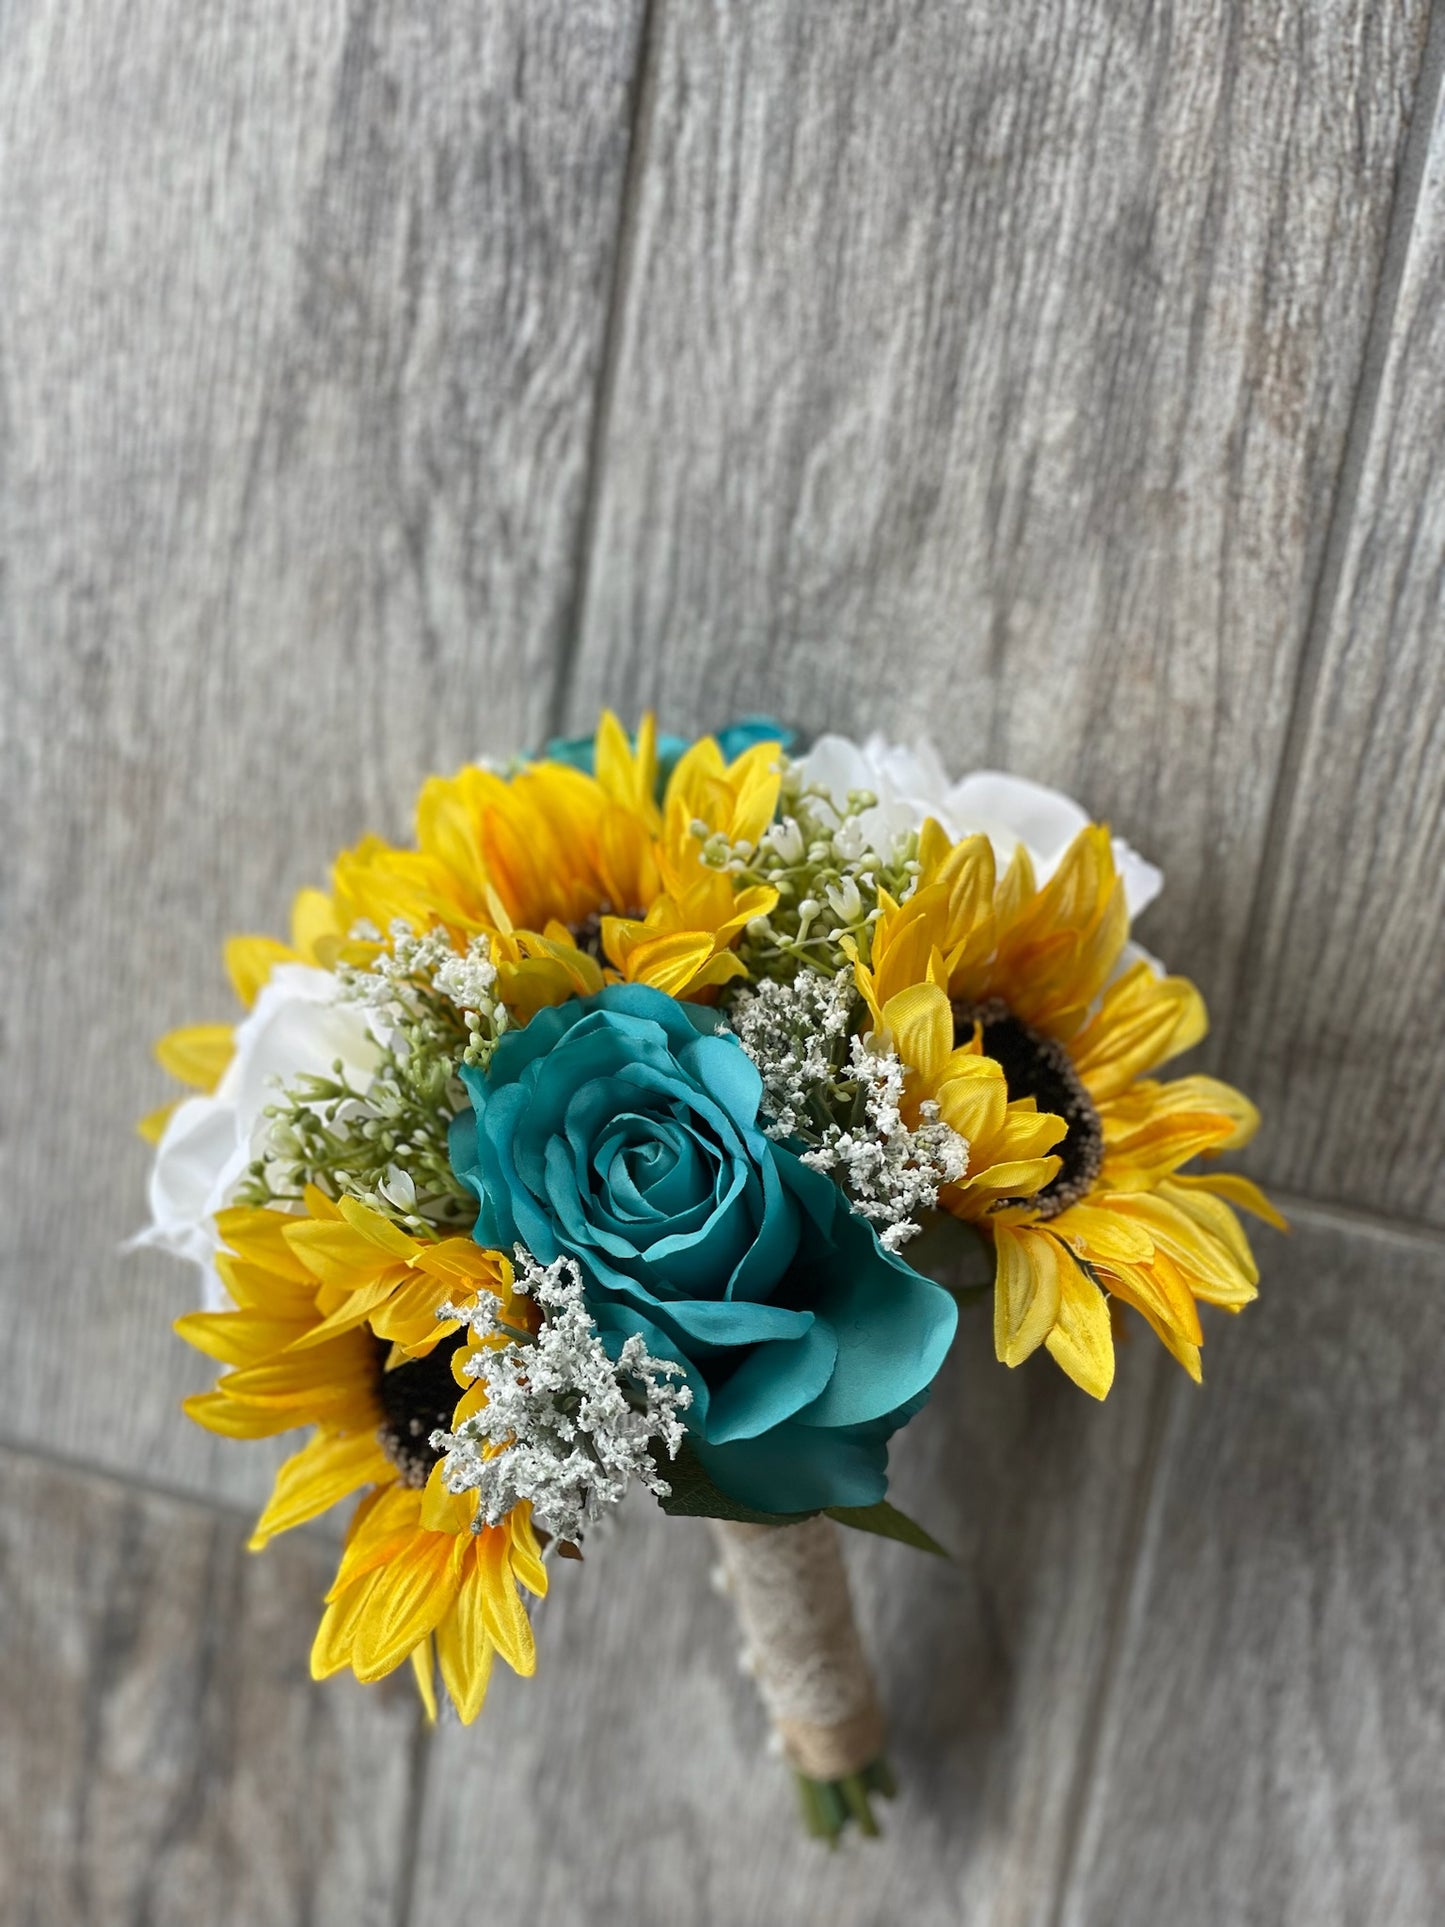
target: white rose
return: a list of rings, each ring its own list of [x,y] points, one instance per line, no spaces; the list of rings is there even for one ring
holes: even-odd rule
[[[879,800],[857,820],[869,846],[886,858],[898,836],[917,830],[932,816],[955,842],[968,834],[987,834],[1000,864],[1006,864],[1020,842],[1029,850],[1039,882],[1049,878],[1071,841],[1091,820],[1079,805],[1061,793],[1028,780],[993,771],[974,772],[951,782],[935,750],[926,742],[916,748],[891,744],[875,733],[863,745],[838,735],[823,735],[797,763],[807,785],[823,788],[842,809],[850,792],[869,791]],[[1132,921],[1159,894],[1163,874],[1117,836],[1111,842]]]
[[[333,973],[301,964],[278,965],[235,1034],[235,1054],[214,1094],[184,1100],[170,1119],[157,1148],[148,1191],[152,1222],[133,1242],[165,1249],[195,1262],[202,1270],[202,1304],[210,1311],[229,1303],[214,1262],[219,1247],[213,1216],[232,1201],[236,1187],[264,1142],[264,1109],[276,1098],[276,1080],[289,1084],[305,1073],[329,1078],[339,1058],[351,1085],[365,1091],[377,1066],[381,1052],[363,1007],[336,1002],[338,983]]]

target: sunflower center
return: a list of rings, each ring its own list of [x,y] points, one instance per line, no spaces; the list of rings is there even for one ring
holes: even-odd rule
[[[1102,1167],[1103,1135],[1098,1113],[1062,1042],[1044,1035],[1012,1014],[1001,999],[975,1005],[954,1003],[956,1042],[966,1042],[976,1022],[982,1025],[982,1050],[1003,1069],[1010,1098],[1033,1097],[1039,1109],[1064,1118],[1068,1131],[1053,1153],[1062,1159],[1061,1169],[1030,1201],[1045,1219],[1054,1217],[1087,1193]]]
[[[379,1442],[407,1486],[421,1489],[441,1455],[430,1443],[432,1432],[450,1429],[453,1413],[461,1394],[451,1371],[452,1355],[464,1341],[460,1334],[421,1358],[406,1360],[381,1374],[378,1391],[385,1418],[378,1434]]]

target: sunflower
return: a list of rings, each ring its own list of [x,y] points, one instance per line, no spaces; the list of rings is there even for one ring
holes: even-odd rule
[[[386,932],[398,920],[422,934],[442,927],[459,949],[481,931],[490,938],[504,1000],[514,1020],[525,1023],[539,1010],[623,981],[644,983],[678,998],[711,1000],[719,986],[746,972],[734,949],[745,924],[775,907],[778,893],[769,885],[739,885],[727,864],[730,851],[751,852],[774,816],[780,784],[781,743],[761,740],[727,763],[715,739],[705,737],[679,756],[658,804],[656,722],[645,716],[633,747],[613,713],[603,712],[595,738],[595,776],[562,762],[535,761],[508,777],[477,766],[425,783],[418,803],[415,850],[371,837],[335,859],[331,892],[305,888],[294,899],[290,943],[255,934],[233,936],[225,946],[225,964],[239,1001],[249,1011],[277,964],[366,964],[378,947],[356,934],[360,925]],[[234,1057],[234,1026],[222,1023],[174,1029],[156,1044],[156,1059],[177,1081],[208,1095],[216,1091]],[[137,1126],[147,1141],[158,1144],[176,1107],[172,1102],[148,1114]]]
[[[1043,1344],[1066,1373],[1095,1397],[1105,1397],[1114,1376],[1115,1305],[1136,1309],[1193,1379],[1200,1379],[1200,1302],[1237,1312],[1256,1295],[1258,1273],[1232,1205],[1283,1225],[1256,1185],[1234,1173],[1183,1173],[1185,1163],[1247,1143],[1259,1121],[1253,1106],[1234,1088],[1204,1075],[1159,1082],[1148,1074],[1204,1036],[1207,1015],[1195,986],[1127,955],[1128,915],[1107,829],[1092,825],[1079,834],[1042,887],[1022,845],[1000,878],[987,837],[969,837],[954,845],[932,821],[921,834],[918,887],[906,902],[883,901],[866,960],[855,971],[878,1032],[888,1032],[910,1070],[907,1095],[915,1120],[927,1104],[983,1152],[984,1169],[940,1194],[940,1204],[984,1230],[996,1247],[995,1343],[1001,1361],[1016,1366]],[[1010,1103],[1038,1113],[1038,1133],[1020,1155],[1020,1173],[997,1172],[994,1140],[975,1133],[999,1112],[983,1063],[997,1067]]]
[[[466,1310],[482,1289],[496,1294],[513,1324],[535,1321],[528,1300],[512,1298],[509,1261],[465,1238],[420,1242],[351,1199],[334,1204],[312,1188],[303,1215],[239,1206],[217,1216],[225,1248],[217,1262],[236,1309],[184,1316],[175,1327],[182,1337],[228,1367],[212,1391],[186,1401],[188,1415],[207,1428],[230,1437],[262,1437],[312,1423],[314,1437],[283,1464],[250,1541],[252,1550],[362,1490],[312,1652],[312,1672],[318,1680],[346,1667],[369,1682],[410,1660],[429,1714],[435,1716],[435,1671],[465,1722],[480,1710],[495,1652],[522,1675],[535,1671],[535,1647],[517,1586],[541,1597],[547,1575],[525,1502],[492,1527],[475,1521],[476,1494],[449,1494],[429,1438],[475,1411],[483,1393],[460,1374],[462,1351],[457,1322],[436,1317],[447,1302]]]
[[[372,837],[337,859],[333,873],[335,922],[348,930],[363,920],[382,930],[398,919],[421,931],[441,925],[460,943],[481,931],[492,937],[507,1004],[524,1021],[539,1008],[620,980],[642,982],[677,997],[707,996],[743,969],[732,948],[743,925],[773,908],[777,892],[763,885],[737,886],[730,872],[703,859],[710,840],[720,850],[754,846],[774,814],[780,782],[778,742],[758,742],[727,764],[715,740],[705,737],[679,758],[658,805],[655,720],[645,716],[633,747],[615,716],[604,711],[597,731],[595,776],[560,762],[534,762],[509,777],[475,766],[425,784],[418,805],[415,850],[400,849]]]

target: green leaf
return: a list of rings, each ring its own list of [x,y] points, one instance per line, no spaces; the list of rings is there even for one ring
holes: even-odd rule
[[[654,1441],[649,1448],[661,1474],[671,1486],[671,1495],[658,1501],[663,1511],[671,1516],[710,1517],[729,1521],[779,1526],[795,1524],[816,1514],[810,1513],[783,1514],[760,1511],[733,1500],[717,1488],[685,1439],[675,1460],[669,1459],[660,1444]]]
[[[945,1559],[953,1556],[922,1527],[889,1502],[882,1501],[872,1506],[855,1508],[833,1507],[826,1509],[826,1515],[842,1525],[892,1539]]]

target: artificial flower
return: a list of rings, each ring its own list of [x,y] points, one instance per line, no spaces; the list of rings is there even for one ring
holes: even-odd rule
[[[704,738],[680,756],[658,804],[656,730],[648,716],[631,744],[615,717],[605,711],[595,739],[594,774],[563,762],[533,762],[509,777],[476,765],[425,786],[418,806],[416,850],[401,850],[372,838],[337,859],[333,879],[338,917],[348,927],[363,921],[385,930],[398,919],[420,930],[442,927],[460,944],[482,930],[495,938],[508,1000],[523,1015],[618,979],[647,983],[677,997],[709,996],[742,969],[732,951],[738,930],[776,902],[774,891],[736,885],[727,873],[701,859],[708,839],[755,841],[771,817],[778,790],[779,744],[756,741],[728,763],[714,740]]]
[[[290,940],[233,938],[226,961],[246,1018],[170,1034],[161,1062],[200,1094],[148,1123],[159,1136],[146,1241],[190,1255],[207,1273],[206,1305],[177,1328],[224,1369],[187,1411],[226,1437],[313,1430],[283,1466],[250,1542],[256,1547],[349,1497],[358,1501],[312,1650],[312,1673],[375,1680],[409,1660],[429,1713],[442,1686],[465,1721],[478,1712],[496,1653],[521,1674],[536,1665],[525,1594],[546,1591],[542,1543],[572,1553],[638,1484],[670,1511],[713,1517],[764,1677],[799,1660],[777,1629],[817,1627],[816,1667],[854,1684],[793,1757],[812,1827],[832,1837],[891,1782],[826,1520],[929,1543],[887,1500],[888,1441],[924,1404],[957,1325],[954,1298],[898,1254],[945,1266],[980,1233],[993,1263],[996,1351],[1011,1366],[1041,1347],[1096,1397],[1110,1388],[1116,1332],[1132,1306],[1197,1378],[1203,1301],[1239,1310],[1258,1278],[1235,1206],[1279,1220],[1247,1179],[1188,1164],[1245,1142],[1256,1121],[1248,1101],[1216,1079],[1155,1074],[1204,1032],[1201,999],[1134,944],[1130,922],[1159,889],[1159,873],[1055,791],[987,771],[951,783],[932,751],[830,737],[790,760],[788,732],[755,718],[689,745],[603,714],[596,732],[503,767],[481,762],[423,786],[410,849],[369,837],[336,859],[329,890],[298,897]]]
[[[1042,1187],[1033,1161],[1025,1183],[944,1189],[939,1203],[990,1235],[996,1250],[995,1341],[999,1358],[1014,1366],[1043,1344],[1068,1375],[1097,1398],[1107,1394],[1115,1368],[1110,1300],[1135,1308],[1194,1379],[1200,1376],[1198,1301],[1236,1311],[1255,1296],[1258,1273],[1229,1203],[1281,1222],[1256,1187],[1235,1174],[1181,1174],[1183,1164],[1247,1143],[1258,1121],[1252,1104],[1227,1084],[1201,1075],[1160,1083],[1147,1074],[1200,1040],[1207,1025],[1203,1003],[1193,985],[1126,956],[1129,922],[1125,889],[1106,830],[1093,825],[1078,833],[1047,883],[1039,884],[1022,843],[999,877],[990,840],[981,834],[954,844],[935,822],[921,836],[919,886],[905,903],[886,902],[856,976],[880,1033],[889,1035],[912,1069],[909,1097],[977,1141],[980,1060],[1001,1068],[1009,1100],[1031,1104],[1065,1126],[1048,1151],[1057,1164]]]
[[[494,1654],[524,1678],[536,1672],[536,1642],[518,1587],[542,1597],[547,1589],[547,1574],[525,1502],[496,1527],[475,1523],[476,1494],[455,1498],[438,1485],[421,1492],[395,1483],[371,1493],[354,1516],[312,1649],[311,1672],[318,1681],[348,1668],[362,1682],[376,1681],[410,1660],[429,1716],[436,1717],[432,1662],[463,1724],[471,1724],[484,1702]]]
[[[524,1329],[531,1309],[513,1301],[510,1261],[468,1239],[418,1240],[348,1199],[336,1206],[313,1190],[304,1215],[238,1206],[219,1214],[217,1266],[233,1308],[178,1319],[179,1335],[226,1367],[213,1389],[185,1402],[193,1420],[226,1437],[262,1437],[315,1425],[311,1440],[283,1464],[250,1541],[254,1549],[362,1491],[312,1656],[318,1679],[347,1666],[363,1680],[375,1679],[411,1659],[425,1701],[434,1712],[433,1660],[464,1721],[476,1717],[495,1651],[521,1673],[536,1665],[531,1633],[515,1588],[544,1593],[546,1576],[526,1505],[473,1532],[475,1496],[459,1498],[445,1490],[431,1439],[473,1408],[478,1394],[455,1375],[454,1360],[467,1349],[458,1318],[438,1318],[444,1305],[464,1313],[484,1292]]]
[[[522,1245],[543,1263],[569,1257],[581,1267],[588,1306],[602,1335],[616,1343],[640,1333],[652,1353],[681,1363],[694,1396],[686,1420],[698,1457],[720,1489],[745,1504],[776,1513],[876,1503],[886,1490],[886,1440],[926,1392],[950,1343],[957,1315],[950,1295],[887,1251],[831,1181],[760,1130],[761,1078],[743,1050],[710,1016],[641,986],[619,986],[538,1014],[526,1028],[503,1038],[487,1070],[463,1069],[473,1106],[453,1123],[453,1165],[479,1197],[476,1237],[490,1246]]]

